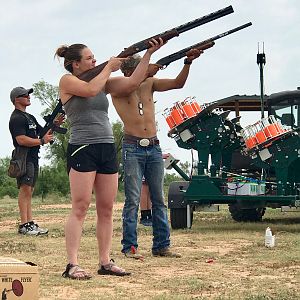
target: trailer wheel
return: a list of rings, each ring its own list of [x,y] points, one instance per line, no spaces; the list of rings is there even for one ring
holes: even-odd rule
[[[184,208],[170,208],[170,217],[171,225],[172,229],[182,229],[187,228],[187,209],[186,207]],[[192,226],[193,218],[193,210],[191,207],[191,224]]]
[[[243,209],[237,204],[229,204],[229,209],[232,219],[238,222],[258,222],[262,221],[262,218],[265,212],[266,208],[259,208]]]

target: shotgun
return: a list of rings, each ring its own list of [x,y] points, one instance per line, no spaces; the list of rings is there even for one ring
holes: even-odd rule
[[[184,32],[219,18],[234,12],[232,6],[229,6],[225,8],[214,12],[184,24],[176,27],[172,29],[156,35],[136,43],[123,50],[117,57],[121,58],[125,58],[147,49],[152,46],[148,43],[152,38],[156,39],[161,38],[165,42],[179,35]],[[89,81],[99,74],[107,64],[107,61],[97,66],[92,69],[86,71],[79,76],[79,79],[83,80],[87,82]]]
[[[205,50],[211,47],[215,44],[214,41],[218,39],[222,38],[228,35],[243,29],[252,25],[252,23],[250,22],[245,24],[217,35],[213,37],[183,49],[177,52],[163,58],[159,59],[155,64],[160,65],[160,69],[162,69],[166,68],[169,64],[186,56],[188,52],[192,49]]]
[[[121,58],[125,58],[132,55],[147,49],[152,46],[148,43],[152,38],[156,39],[161,38],[165,42],[179,35],[184,32],[212,21],[234,12],[232,5],[224,8],[184,24],[176,27],[172,29],[138,42],[124,49],[117,57]],[[86,71],[79,75],[78,78],[84,81],[88,82],[91,80],[101,72],[108,62],[107,61],[91,69]],[[49,117],[49,119],[46,124],[42,131],[41,137],[50,129],[55,128],[53,122],[57,114],[63,110],[61,101],[60,100],[52,113]]]

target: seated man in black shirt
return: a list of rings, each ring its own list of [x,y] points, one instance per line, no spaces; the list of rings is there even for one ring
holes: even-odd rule
[[[33,91],[33,88],[27,89],[20,87],[16,87],[11,92],[10,97],[15,109],[11,115],[9,123],[9,128],[13,141],[14,147],[23,146],[28,147],[26,167],[26,173],[24,176],[17,178],[17,183],[19,190],[18,201],[21,223],[18,232],[25,235],[34,235],[47,234],[49,229],[43,229],[33,222],[31,204],[32,195],[36,180],[37,180],[39,167],[38,164],[38,155],[40,146],[50,142],[53,138],[52,133],[48,132],[41,140],[38,136],[42,126],[37,121],[35,117],[26,112],[26,107],[30,105],[30,95]]]

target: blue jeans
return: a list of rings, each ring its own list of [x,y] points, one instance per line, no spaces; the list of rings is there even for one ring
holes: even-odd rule
[[[143,175],[148,185],[152,204],[153,243],[152,251],[162,249],[170,246],[170,231],[168,221],[167,209],[164,202],[163,189],[164,166],[162,156],[161,146],[157,145],[144,147],[133,144],[129,144],[123,143],[123,158],[124,176],[125,198],[125,202],[122,215],[123,219],[123,238],[121,242],[123,246],[122,252],[125,253],[131,250],[131,245],[138,249],[137,236],[137,223],[142,181]]]

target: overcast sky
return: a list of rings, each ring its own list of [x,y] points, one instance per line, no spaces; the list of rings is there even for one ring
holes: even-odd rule
[[[190,160],[190,152],[179,148],[175,142],[167,136],[168,127],[162,115],[162,111],[173,103],[194,95],[199,103],[209,102],[234,95],[248,95],[259,94],[259,71],[256,61],[259,41],[261,50],[264,41],[267,63],[264,69],[265,77],[265,93],[269,94],[285,90],[293,90],[299,86],[300,72],[299,64],[300,58],[300,2],[295,0],[235,0],[230,1],[208,0],[171,0],[147,0],[107,1],[91,0],[87,1],[73,0],[2,0],[0,13],[1,61],[0,79],[1,85],[0,93],[1,135],[0,157],[9,156],[13,147],[8,127],[9,117],[13,109],[9,96],[11,89],[16,86],[30,87],[42,79],[56,86],[64,71],[63,65],[53,58],[55,51],[61,44],[84,43],[94,52],[98,64],[105,61],[111,56],[116,56],[126,47],[141,40],[228,6],[232,5],[235,12],[224,17],[189,31],[172,40],[153,55],[153,62],[176,51],[243,24],[252,21],[252,26],[217,41],[215,46],[204,53],[198,60],[193,63],[188,81],[183,89],[155,94],[157,117],[159,128],[158,134],[163,151],[172,153],[183,161]],[[158,78],[174,78],[182,68],[183,60],[179,60],[157,74]],[[44,108],[32,98],[32,104],[26,111],[35,115],[42,125],[45,124],[39,115]],[[118,117],[111,103],[109,110],[111,122],[116,121]],[[250,117],[242,119],[242,124],[248,124],[257,120]]]

